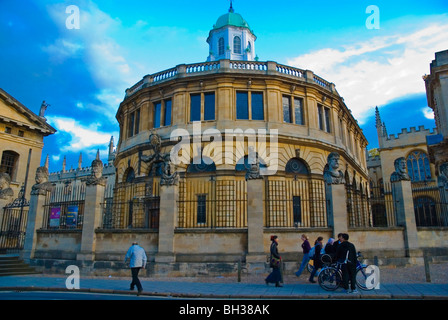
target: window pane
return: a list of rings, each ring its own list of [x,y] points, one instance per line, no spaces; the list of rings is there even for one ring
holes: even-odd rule
[[[317,106],[318,110],[318,120],[319,128],[320,130],[324,130],[323,115],[323,113],[322,106],[320,105]]]
[[[215,94],[213,93],[208,93],[204,94],[204,120],[215,120]]]
[[[293,216],[294,224],[298,224],[297,225],[301,224],[302,220],[301,211],[301,197],[299,196],[293,196]]]
[[[0,172],[4,172],[8,174],[12,180],[16,177],[14,177],[15,166],[16,162],[19,157],[15,152],[11,151],[4,151],[2,155],[1,163],[0,168]]]
[[[237,119],[246,119],[246,121],[249,117],[248,112],[248,93],[246,92],[237,92],[237,100],[236,111]]]
[[[252,120],[264,120],[264,115],[263,98],[263,94],[261,93],[253,93],[251,94],[252,114]]]
[[[154,115],[154,128],[159,128],[161,125],[161,102],[157,102],[156,104],[155,102]]]
[[[206,195],[198,195],[197,204],[197,223],[206,223]]]
[[[135,134],[138,134],[139,132],[140,115],[140,110],[139,108],[136,112],[135,118],[135,122],[134,127],[135,125],[135,131],[134,129]]]
[[[219,55],[223,55],[224,53],[224,38],[219,38],[218,43],[218,53]]]
[[[134,122],[135,114],[136,113],[132,112],[129,117],[129,122],[128,133],[128,137],[132,137],[134,133]]]
[[[234,53],[237,54],[241,54],[241,41],[240,37],[236,36],[235,38],[234,36]]]
[[[165,110],[164,125],[166,126],[170,126],[171,124],[171,101],[170,99],[165,101]]]
[[[190,112],[190,121],[200,121],[201,119],[201,98],[200,94],[193,94],[189,97],[191,97]]]
[[[283,118],[284,122],[290,123],[292,122],[290,108],[290,97],[288,96],[284,96],[282,97],[283,111]]]
[[[330,110],[329,108],[325,108],[325,122],[326,130],[327,132],[331,132],[330,119]]]
[[[295,118],[295,124],[299,124],[302,125],[304,124],[303,115],[303,106],[302,99],[298,98],[294,98],[294,102]]]

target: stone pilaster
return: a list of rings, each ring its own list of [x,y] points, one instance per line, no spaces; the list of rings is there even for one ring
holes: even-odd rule
[[[397,226],[404,226],[404,239],[405,253],[407,257],[418,256],[420,255],[418,251],[418,240],[413,200],[411,185],[411,181],[406,180],[391,181],[396,213]]]
[[[161,185],[160,188],[160,198],[159,235],[158,252],[155,258],[155,261],[165,263],[175,262],[174,249],[174,232],[176,224],[178,208],[178,201],[179,193],[177,184]]]
[[[249,179],[247,182],[247,213],[248,235],[248,254],[246,258],[247,262],[265,262],[266,258],[266,253],[264,252],[263,239],[263,228],[264,206],[265,184],[263,179]]]
[[[95,258],[95,253],[96,237],[95,230],[101,226],[102,218],[104,197],[105,185],[103,184],[86,185],[86,193],[84,209],[83,227],[82,231],[81,248],[80,253],[77,254],[77,260],[93,261]]]
[[[328,225],[333,228],[333,238],[337,239],[337,234],[342,233],[348,233],[347,199],[345,184],[330,184],[326,183],[326,197],[328,201],[327,205],[328,205],[327,209]]]
[[[28,212],[27,224],[24,245],[24,247],[21,253],[21,257],[25,262],[29,262],[29,260],[34,258],[35,251],[37,240],[37,230],[41,229],[43,225],[44,213],[45,213],[47,196],[50,197],[50,192],[43,194],[32,194],[30,198],[30,204]]]

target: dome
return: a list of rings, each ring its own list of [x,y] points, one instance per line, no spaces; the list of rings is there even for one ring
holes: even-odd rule
[[[219,17],[216,23],[213,28],[213,29],[217,29],[221,28],[225,26],[230,26],[241,27],[250,29],[248,24],[239,13],[229,12]]]

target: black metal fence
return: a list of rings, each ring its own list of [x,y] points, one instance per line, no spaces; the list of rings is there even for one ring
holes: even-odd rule
[[[448,193],[443,186],[439,187],[434,181],[426,181],[422,182],[418,182],[412,183],[412,191],[414,202],[414,208],[416,223],[417,227],[441,227],[448,226],[448,204],[447,197]]]
[[[26,230],[29,207],[29,203],[25,199],[20,197],[3,208],[0,208],[2,211],[0,222],[0,252],[5,253],[10,253],[17,252],[23,248],[24,244]]]

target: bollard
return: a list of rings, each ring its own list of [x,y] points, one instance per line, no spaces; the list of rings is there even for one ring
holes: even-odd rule
[[[237,267],[238,265],[238,283],[242,282],[241,281],[241,268],[242,270],[241,263],[241,259],[239,259],[238,262]]]
[[[426,282],[431,282],[431,280],[429,264],[427,252],[425,251],[423,255],[424,263],[425,270]]]

